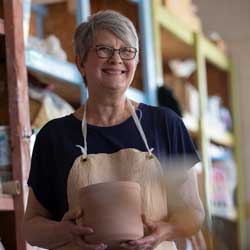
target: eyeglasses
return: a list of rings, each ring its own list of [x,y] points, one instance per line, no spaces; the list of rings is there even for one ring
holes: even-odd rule
[[[119,49],[115,49],[111,47],[102,45],[96,45],[95,50],[98,57],[104,59],[110,58],[114,55],[115,51],[118,51],[120,58],[124,60],[131,60],[135,58],[137,51],[137,49],[133,47],[123,47]]]

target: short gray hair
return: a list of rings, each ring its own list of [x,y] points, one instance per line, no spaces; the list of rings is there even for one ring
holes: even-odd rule
[[[139,41],[137,33],[133,23],[129,19],[118,12],[111,10],[107,10],[103,11],[100,11],[89,17],[87,21],[80,24],[77,28],[74,35],[73,43],[75,55],[80,57],[81,61],[84,61],[91,46],[92,48],[94,35],[97,30],[107,30],[111,32],[121,40],[128,46],[135,47],[139,52]]]

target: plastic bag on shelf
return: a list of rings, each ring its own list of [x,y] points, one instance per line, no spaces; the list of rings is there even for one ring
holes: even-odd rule
[[[41,39],[37,37],[30,36],[28,40],[27,47],[29,49],[33,49],[38,51],[41,53],[48,54],[53,56],[60,60],[67,61],[67,57],[66,52],[62,49],[60,41],[55,35],[50,35],[45,39]]]
[[[222,100],[220,96],[210,96],[208,99],[208,108],[207,110],[209,119],[208,120],[208,124],[211,129],[212,127],[214,131],[217,131],[217,134],[220,134],[231,130],[232,126],[232,120],[230,112],[228,109],[222,106]]]
[[[179,77],[186,78],[190,77],[194,72],[196,69],[196,64],[195,60],[191,59],[187,59],[189,60],[170,60],[169,63],[168,63],[171,70],[175,75]]]
[[[73,112],[74,112],[74,108],[64,100],[60,97],[51,91],[47,90],[43,90],[38,88],[33,87],[29,87],[30,104],[31,118],[31,122],[32,128],[40,128],[48,122],[49,120],[61,117],[67,115],[68,115]]]

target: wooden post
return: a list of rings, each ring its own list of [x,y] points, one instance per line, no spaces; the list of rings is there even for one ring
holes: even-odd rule
[[[14,198],[16,233],[16,250],[26,250],[26,244],[23,236],[22,223],[24,212],[25,202],[27,191],[25,189],[29,166],[30,164],[29,141],[28,135],[30,135],[30,122],[29,111],[28,96],[27,73],[25,63],[23,31],[22,2],[21,0],[4,0],[4,22],[5,26],[7,75],[9,103],[9,117],[10,125],[12,168],[13,180],[19,180],[22,184],[21,191],[21,195],[16,195]]]

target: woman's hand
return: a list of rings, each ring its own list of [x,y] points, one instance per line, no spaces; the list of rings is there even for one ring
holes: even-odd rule
[[[66,212],[61,221],[64,225],[66,232],[68,232],[68,236],[70,241],[78,245],[81,249],[88,250],[103,250],[108,247],[106,245],[102,243],[96,244],[91,244],[87,243],[84,239],[84,236],[89,235],[94,233],[93,229],[89,227],[85,226],[78,225],[74,222],[78,219],[82,217],[82,211],[83,210],[79,209],[78,210]]]
[[[153,222],[149,220],[144,216],[142,216],[143,221],[145,229],[148,232],[146,236],[140,239],[127,242],[128,243],[123,243],[120,245],[122,249],[133,250],[151,250],[155,248],[162,242],[166,240],[166,236],[168,231],[168,223],[162,221],[158,222]]]

